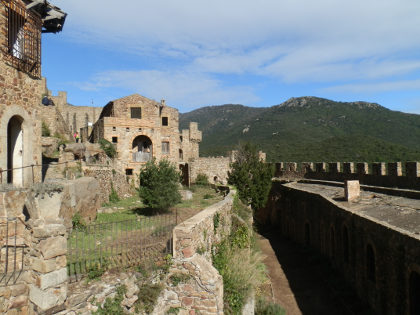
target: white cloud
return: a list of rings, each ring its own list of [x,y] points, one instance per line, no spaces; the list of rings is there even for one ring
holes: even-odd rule
[[[92,77],[89,81],[77,84],[80,89],[91,91],[97,91],[112,87],[117,87],[129,90],[132,93],[139,93],[148,97],[158,100],[162,98],[167,99],[169,104],[178,108],[182,111],[196,107],[198,103],[212,105],[226,103],[232,103],[251,104],[260,100],[255,95],[251,87],[245,86],[238,86],[226,87],[219,81],[204,74],[181,71],[174,71],[142,70],[140,71],[110,71],[99,73]]]
[[[420,80],[403,80],[399,81],[379,82],[376,83],[347,84],[329,87],[322,90],[328,92],[335,92],[368,93],[387,92],[400,91],[416,91],[420,90]]]

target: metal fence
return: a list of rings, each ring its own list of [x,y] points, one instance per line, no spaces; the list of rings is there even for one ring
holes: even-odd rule
[[[172,231],[177,223],[177,213],[160,215],[139,217],[135,219],[113,222],[99,223],[93,224],[83,227],[72,229],[69,234],[68,243],[68,253],[67,257],[69,277],[73,280],[77,280],[82,275],[99,268],[126,267],[141,264],[143,261],[160,260],[168,254],[172,254]]]
[[[25,223],[18,218],[1,218],[0,225],[0,285],[2,286],[16,283],[24,268],[25,249],[27,248],[23,236],[25,228]]]

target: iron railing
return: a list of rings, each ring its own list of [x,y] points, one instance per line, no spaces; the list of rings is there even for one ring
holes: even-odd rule
[[[69,277],[73,280],[78,280],[83,275],[96,268],[108,269],[115,267],[125,267],[137,265],[145,261],[155,260],[160,260],[168,254],[172,254],[172,231],[177,223],[177,213],[152,216],[140,216],[135,219],[113,222],[99,223],[93,224],[83,227],[75,228],[70,231],[68,241],[68,253],[67,257]]]
[[[0,285],[6,285],[15,284],[18,280],[24,268],[25,264],[24,265],[25,251],[27,247],[24,241],[24,230],[29,227],[19,218],[0,218]]]

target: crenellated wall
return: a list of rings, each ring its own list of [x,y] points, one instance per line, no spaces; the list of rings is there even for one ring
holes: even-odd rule
[[[357,162],[359,163],[349,162],[303,162],[299,163],[291,162],[280,162],[275,164],[276,176],[279,177],[285,176],[320,180],[337,181],[343,182],[346,180],[359,180],[361,184],[367,185],[387,187],[395,187],[405,189],[420,190],[420,162],[393,162],[387,163],[381,162],[375,163]]]

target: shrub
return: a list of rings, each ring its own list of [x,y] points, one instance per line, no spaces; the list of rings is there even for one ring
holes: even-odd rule
[[[255,315],[286,315],[286,311],[279,305],[265,300],[261,298],[259,298],[256,303],[255,308]]]
[[[196,185],[207,186],[209,183],[207,175],[202,173],[198,173],[195,182]]]
[[[120,197],[119,197],[117,192],[114,188],[112,182],[111,184],[111,192],[109,196],[109,201],[110,203],[114,203],[120,201]]]
[[[109,298],[107,298],[103,306],[98,305],[98,309],[95,313],[94,311],[93,314],[107,315],[111,314],[116,315],[120,315],[125,314],[123,306],[121,304],[124,299],[125,294],[127,290],[125,285],[122,285],[117,288],[115,297],[113,299]]]
[[[229,184],[235,185],[238,191],[239,198],[247,205],[251,205],[252,209],[255,211],[265,206],[271,187],[271,181],[273,174],[273,169],[271,165],[267,164],[260,160],[256,147],[248,142],[240,145],[238,150],[235,155],[235,161],[231,165],[232,170],[229,174],[228,180]]]
[[[139,195],[145,205],[155,210],[168,210],[168,209],[181,201],[181,196],[178,190],[178,185],[180,181],[180,175],[177,171],[174,165],[172,165],[168,160],[162,160],[157,163],[154,158],[153,160],[148,162],[144,168],[140,171],[140,180]]]
[[[86,225],[83,219],[80,214],[78,212],[74,214],[72,218],[72,225],[74,229],[80,230],[84,230],[86,229]]]
[[[160,293],[164,287],[160,284],[153,284],[145,283],[145,284],[141,286],[138,295],[139,299],[136,303],[136,313],[139,313],[141,311],[145,311],[146,314],[150,314],[153,310]]]
[[[100,139],[98,142],[101,148],[105,153],[108,157],[113,158],[116,156],[116,151],[115,147],[112,143],[105,139]]]
[[[51,132],[47,124],[43,121],[42,124],[42,137],[49,137],[51,134]]]

